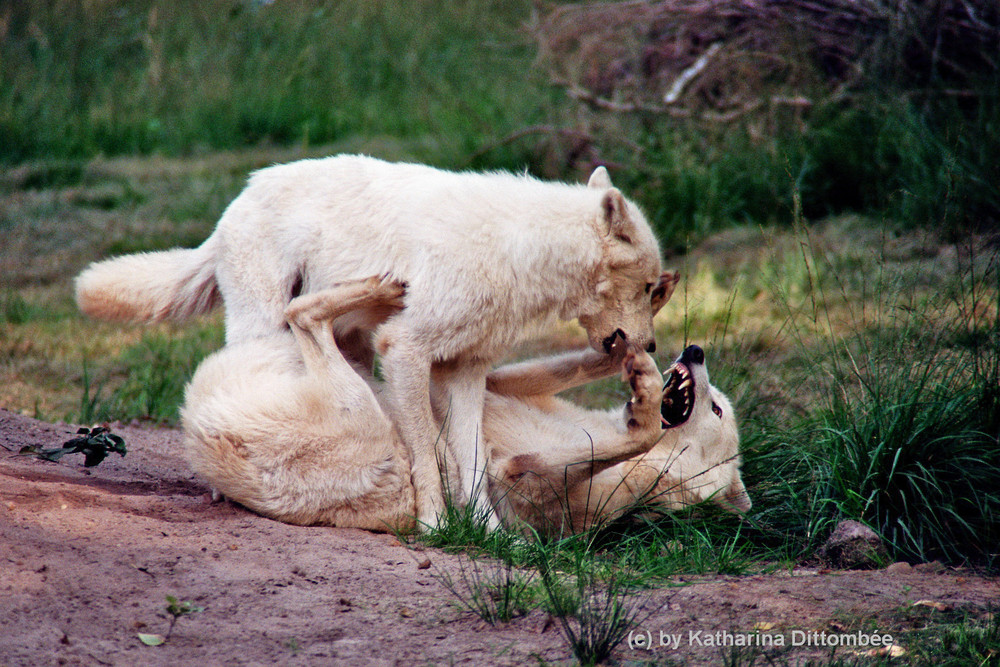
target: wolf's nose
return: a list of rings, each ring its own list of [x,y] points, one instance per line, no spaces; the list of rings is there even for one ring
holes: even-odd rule
[[[681,356],[681,360],[683,363],[704,364],[705,358],[704,351],[698,345],[689,345],[683,352]]]

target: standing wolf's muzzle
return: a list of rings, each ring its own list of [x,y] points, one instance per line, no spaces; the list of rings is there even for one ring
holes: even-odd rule
[[[622,329],[618,328],[610,335],[603,339],[602,344],[605,353],[610,354],[612,348],[619,337],[624,341],[628,341],[626,335]]]
[[[618,328],[609,336],[603,339],[602,344],[605,353],[609,354],[616,341],[616,339],[620,337],[623,341],[627,342],[628,338],[624,331],[620,328]],[[645,351],[651,354],[656,351],[656,344],[655,340],[651,340],[645,347]]]

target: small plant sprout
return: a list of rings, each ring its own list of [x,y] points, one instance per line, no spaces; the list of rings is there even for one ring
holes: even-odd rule
[[[165,608],[166,612],[170,615],[170,624],[165,635],[156,634],[138,633],[138,637],[141,642],[148,646],[158,646],[167,642],[171,636],[174,626],[180,617],[193,614],[203,611],[203,607],[195,606],[191,601],[180,601],[175,597],[167,594],[166,598],[167,604]]]

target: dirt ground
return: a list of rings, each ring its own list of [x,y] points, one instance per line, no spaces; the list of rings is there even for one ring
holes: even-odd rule
[[[182,457],[180,431],[147,426],[111,425],[130,447],[125,459],[113,454],[96,468],[85,469],[78,454],[54,463],[16,454],[23,445],[59,446],[74,436],[76,426],[44,423],[0,409],[0,620],[0,665],[266,665],[355,664],[378,665],[453,664],[572,664],[571,654],[555,623],[541,610],[494,628],[458,608],[438,576],[459,571],[459,558],[439,551],[405,548],[395,537],[356,530],[294,527],[263,518],[228,502],[212,503],[207,489],[188,469]],[[930,567],[898,568],[873,572],[833,572],[804,569],[767,575],[677,578],[680,585],[652,591],[642,604],[652,613],[614,656],[625,663],[715,664],[721,659],[715,633],[753,633],[792,645],[795,631],[884,633],[898,630],[898,613],[920,599],[960,608],[981,609],[1000,599],[999,582],[967,572]],[[203,608],[202,612],[180,618],[165,645],[145,646],[138,633],[165,634],[170,623],[165,600],[168,594]],[[806,645],[790,656],[817,650]],[[649,652],[637,645],[651,640]]]

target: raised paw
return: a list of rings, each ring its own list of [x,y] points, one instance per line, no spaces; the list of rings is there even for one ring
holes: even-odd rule
[[[293,299],[285,309],[285,318],[291,324],[303,329],[311,328],[322,322],[328,322],[352,310],[367,309],[373,306],[386,306],[394,308],[403,308],[403,297],[406,289],[405,284],[391,279],[386,275],[342,282],[326,289],[301,295]]]
[[[406,293],[407,285],[405,282],[394,279],[388,273],[377,276],[373,276],[367,279],[365,283],[370,295],[386,305],[402,308],[404,306],[403,299]]]
[[[626,416],[629,428],[648,429],[659,429],[660,419],[660,405],[662,398],[662,378],[652,357],[647,352],[630,349],[623,362],[623,377],[629,384],[633,392],[633,397],[626,406]]]

